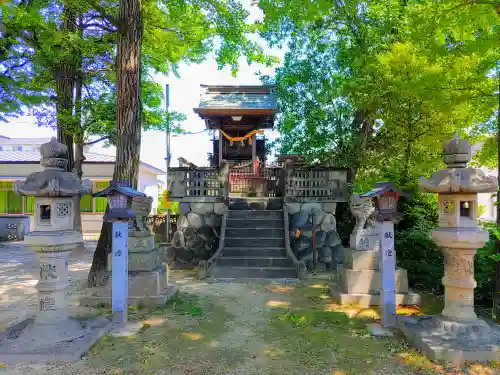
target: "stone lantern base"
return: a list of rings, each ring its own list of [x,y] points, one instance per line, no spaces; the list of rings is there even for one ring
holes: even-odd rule
[[[410,341],[425,355],[432,358],[448,361],[457,364],[467,361],[500,361],[500,329],[497,325],[489,324],[482,320],[476,320],[472,322],[462,322],[449,320],[441,316],[398,316],[398,328],[402,331],[406,338]]]
[[[111,329],[111,321],[105,317],[100,317],[95,319],[83,321],[75,319],[66,319],[57,325],[45,326],[37,323],[34,318],[27,319],[4,332],[0,333],[0,361],[5,363],[54,361],[61,362],[73,362],[78,360],[87,353],[90,348],[105,334]]]
[[[111,321],[105,317],[88,320],[80,320],[69,317],[67,308],[68,278],[68,255],[77,247],[81,237],[80,233],[73,231],[59,231],[57,232],[33,232],[25,237],[26,242],[36,251],[40,278],[36,287],[38,292],[38,310],[36,318],[27,319],[4,332],[0,333],[0,362],[29,362],[52,361],[70,362],[80,359],[111,327]]]

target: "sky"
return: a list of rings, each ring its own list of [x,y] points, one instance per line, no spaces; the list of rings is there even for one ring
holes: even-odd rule
[[[198,106],[201,92],[200,84],[216,85],[244,85],[261,84],[257,72],[268,75],[274,75],[274,67],[268,68],[259,64],[248,65],[244,59],[240,59],[240,69],[236,77],[232,77],[229,66],[220,71],[212,55],[204,63],[193,65],[181,65],[179,70],[180,78],[163,76],[156,76],[155,80],[164,87],[169,83],[170,89],[170,109],[186,114],[187,118],[183,123],[183,129],[189,132],[199,132],[205,130],[205,123],[192,110]],[[199,166],[207,165],[207,153],[212,152],[209,132],[204,132],[199,134],[175,136],[171,140],[171,167],[178,166],[177,158],[182,157]],[[154,131],[142,132],[141,145],[141,160],[163,170],[165,169],[165,162],[166,150],[165,133]],[[34,117],[24,116],[17,119],[13,119],[8,123],[0,123],[0,135],[11,137],[51,137],[56,135],[55,130],[36,126]],[[261,11],[256,6],[250,5],[250,0],[242,0],[243,5],[250,11],[249,21],[253,21],[262,17]],[[282,59],[284,54],[284,50],[272,49],[267,48],[265,41],[256,37],[267,53]],[[93,146],[89,151],[109,155],[115,155],[114,147],[105,148],[98,144]],[[271,140],[278,136],[275,132],[266,130],[266,136]]]

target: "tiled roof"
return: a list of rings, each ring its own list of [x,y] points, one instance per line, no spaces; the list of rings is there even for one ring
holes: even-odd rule
[[[37,151],[0,151],[0,163],[17,163],[40,163],[40,153]],[[96,163],[114,163],[116,157],[112,156],[90,153],[84,153],[85,158],[86,158],[85,162]]]
[[[0,164],[19,163],[29,163],[38,164],[40,161],[40,155],[39,151],[0,151]],[[114,163],[116,159],[115,160],[115,156],[104,155],[100,154],[92,153],[83,153],[86,159],[84,163]],[[164,171],[147,163],[141,161],[140,164],[149,168],[158,174],[164,174]]]
[[[238,109],[242,108],[263,109],[277,109],[277,98],[276,94],[272,93],[209,93],[201,94],[199,108],[202,109]]]

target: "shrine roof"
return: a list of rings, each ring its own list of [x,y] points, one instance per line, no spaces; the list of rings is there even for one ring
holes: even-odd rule
[[[408,194],[406,193],[394,186],[392,182],[378,182],[380,183],[376,183],[375,187],[371,190],[367,192],[360,195],[361,197],[370,198],[377,197],[382,195],[386,193],[396,193],[403,196],[408,196]]]
[[[203,115],[235,115],[239,114],[258,115],[272,115],[278,112],[277,103],[277,97],[274,91],[274,86],[209,86],[203,85],[200,87],[205,88],[205,92],[200,96],[200,103],[198,108],[194,108],[194,112]]]

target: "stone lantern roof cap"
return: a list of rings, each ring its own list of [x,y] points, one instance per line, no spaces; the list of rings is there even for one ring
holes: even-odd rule
[[[445,142],[443,146],[443,160],[446,165],[450,168],[465,168],[471,159],[471,144],[466,140],[460,139],[458,134],[456,132],[452,139]]]
[[[14,190],[17,194],[25,196],[46,197],[75,197],[92,193],[92,182],[89,180],[80,180],[76,174],[67,171],[67,168],[69,160],[67,147],[59,142],[53,137],[51,140],[40,147],[41,159],[40,163],[44,167],[44,171],[30,174],[25,181],[17,181],[14,185]]]
[[[115,180],[110,181],[110,186],[103,190],[92,195],[95,197],[104,197],[112,195],[116,193],[122,194],[130,198],[139,197],[146,197],[146,194],[134,189],[129,185],[127,183]]]
[[[490,176],[486,176],[484,172],[476,168],[468,168],[467,164],[471,159],[471,146],[468,141],[459,139],[456,133],[452,139],[444,143],[443,148],[443,160],[448,167],[437,172],[433,173],[430,179],[421,177],[419,181],[420,190],[424,192],[439,193],[483,193],[496,192],[498,189],[498,182],[497,177]]]
[[[405,192],[398,188],[391,182],[378,182],[373,189],[367,192],[360,195],[360,197],[367,198],[372,198],[381,196],[387,193],[395,193],[401,196],[409,196],[409,194],[405,193]]]

